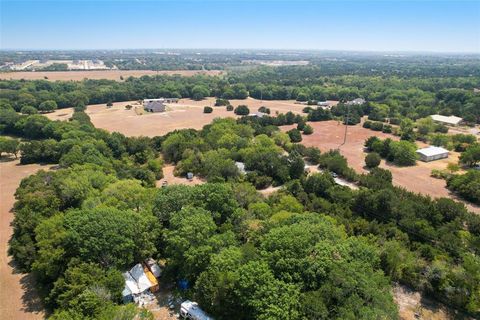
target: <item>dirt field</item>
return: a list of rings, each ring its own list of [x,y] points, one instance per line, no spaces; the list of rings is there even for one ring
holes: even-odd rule
[[[98,80],[103,79],[121,81],[121,76],[125,79],[131,76],[134,77],[140,77],[146,75],[172,75],[193,76],[198,74],[215,75],[219,75],[224,72],[220,70],[180,70],[164,71],[142,70],[90,70],[88,71],[45,71],[31,72],[27,71],[15,72],[0,72],[0,79],[9,79],[18,80],[22,79],[29,80],[33,80],[46,79],[50,81],[55,81],[59,80],[63,81],[67,81],[71,80],[76,81],[80,81],[86,78]]]
[[[168,185],[181,184],[188,185],[192,185],[190,186],[201,184],[206,182],[196,176],[190,181],[185,178],[181,177],[175,177],[173,173],[175,166],[173,165],[164,165],[163,170],[164,178],[157,181],[156,184],[157,187],[161,187],[164,182],[165,181],[166,181]]]
[[[382,159],[380,167],[388,169],[392,172],[394,184],[408,189],[407,190],[428,195],[434,198],[443,197],[448,197],[458,199],[447,190],[445,180],[431,177],[430,174],[432,169],[446,169],[449,162],[457,162],[459,154],[455,152],[451,152],[449,158],[426,163],[418,160],[416,166],[408,167],[399,167],[385,163]],[[398,141],[398,137],[388,134],[363,128],[359,125],[348,127],[346,144],[340,147],[341,153],[347,158],[349,165],[359,173],[366,172],[364,168],[364,159],[366,155],[363,151],[363,145],[365,140],[369,137],[374,135],[383,139],[389,137]],[[316,146],[323,152],[333,149],[337,149],[343,141],[345,127],[336,121],[326,121],[309,123],[314,129],[313,135],[303,136],[302,144],[309,146]],[[480,207],[463,201],[472,212],[480,213]],[[294,126],[283,126],[282,130],[289,130]],[[420,146],[424,146],[424,144],[416,143]]]
[[[444,320],[453,319],[454,317],[445,307],[429,299],[424,297],[418,292],[412,291],[401,285],[397,285],[393,287],[394,299],[399,308],[400,319],[405,320],[423,319],[426,320]],[[418,314],[418,317],[414,316]]]
[[[12,267],[12,262],[10,258],[7,254],[8,242],[12,233],[12,229],[10,224],[13,219],[13,213],[10,211],[15,201],[14,196],[15,191],[22,179],[32,174],[41,169],[48,169],[48,167],[35,164],[20,166],[18,160],[7,161],[6,157],[2,157],[0,164],[0,249],[1,253],[0,258],[0,319],[13,319],[17,320],[24,319],[43,319],[44,317],[42,305],[37,296],[34,290],[34,286],[32,279],[29,275],[17,273]]]
[[[137,101],[131,101],[114,103],[112,108],[107,108],[105,104],[95,105],[88,106],[86,113],[90,116],[93,123],[97,128],[120,132],[128,136],[152,136],[163,135],[176,129],[183,129],[187,128],[200,129],[205,125],[210,123],[214,118],[237,117],[232,111],[226,111],[226,107],[214,107],[213,113],[207,114],[203,113],[203,106],[213,106],[215,102],[215,98],[210,98],[200,101],[196,101],[189,99],[182,99],[177,103],[169,104],[167,108],[167,112],[159,113],[148,113],[141,115],[137,115],[134,109],[126,110],[125,107],[127,104],[140,106]],[[281,101],[262,101],[250,98],[243,100],[230,100],[235,107],[241,104],[247,104],[252,112],[256,112],[259,107],[263,105],[270,108],[273,114],[276,111],[283,113],[290,111],[300,113],[304,106],[295,104],[293,100]],[[72,107],[65,109],[60,109],[45,115],[52,120],[66,120],[70,118],[73,113]]]

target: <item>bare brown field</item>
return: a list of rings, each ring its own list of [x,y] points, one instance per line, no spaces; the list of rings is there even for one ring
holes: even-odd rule
[[[44,316],[42,304],[37,295],[34,289],[35,288],[33,280],[30,275],[17,273],[13,267],[13,263],[7,253],[8,247],[8,242],[13,232],[10,224],[13,219],[13,214],[11,210],[15,201],[14,194],[21,180],[43,168],[48,169],[37,164],[25,165],[20,165],[18,160],[2,158],[0,165],[0,249],[1,253],[0,258],[0,319],[43,319]]]
[[[137,115],[134,109],[126,110],[125,107],[127,104],[140,106],[137,101],[131,101],[114,103],[112,108],[107,108],[105,104],[93,105],[88,106],[86,112],[95,126],[112,132],[116,131],[129,136],[154,136],[163,135],[174,130],[187,128],[200,129],[205,125],[211,123],[214,118],[238,117],[231,111],[226,111],[226,107],[213,107],[213,112],[209,114],[203,113],[203,106],[213,106],[215,102],[215,98],[208,98],[201,101],[196,101],[189,99],[182,99],[177,103],[169,104],[167,108],[167,112],[161,113],[146,113],[142,115]],[[278,112],[283,113],[290,111],[297,113],[301,113],[304,106],[295,104],[293,100],[279,101],[262,101],[250,98],[243,100],[230,100],[235,107],[241,104],[249,105],[251,112],[256,112],[260,106],[265,106],[270,108],[273,113]],[[74,112],[72,108],[60,109],[45,115],[52,120],[68,120]]]
[[[173,165],[164,165],[163,170],[164,178],[161,179],[156,182],[156,187],[161,187],[164,181],[166,181],[168,185],[175,185],[177,184],[190,185],[192,186],[205,183],[205,181],[196,176],[194,176],[192,180],[185,179],[187,178],[185,177],[178,177],[174,176],[174,172],[175,166]]]
[[[140,77],[146,75],[152,76],[153,75],[179,75],[188,77],[200,74],[211,75],[219,75],[224,72],[220,70],[166,70],[162,71],[144,70],[89,70],[87,71],[40,71],[0,72],[0,79],[5,80],[9,79],[16,80],[37,80],[46,79],[50,81],[81,81],[85,79],[91,79],[98,80],[102,79],[122,81],[120,77],[126,79],[129,77]]]
[[[302,145],[318,147],[323,152],[340,147],[341,154],[347,158],[349,165],[359,173],[366,173],[364,160],[366,155],[363,150],[363,145],[366,139],[371,136],[376,136],[383,139],[390,138],[397,140],[400,139],[392,135],[364,128],[360,125],[353,126],[349,126],[347,132],[347,141],[344,146],[340,146],[343,141],[345,127],[340,123],[336,121],[325,121],[321,122],[313,122],[309,123],[314,129],[313,135],[303,135]],[[451,152],[448,158],[430,162],[417,161],[417,165],[409,167],[400,167],[387,163],[382,159],[380,167],[391,170],[393,178],[393,183],[398,186],[403,187],[410,191],[430,196],[433,198],[445,197],[449,197],[464,203],[469,210],[476,213],[480,213],[480,207],[470,203],[463,201],[458,198],[447,189],[445,180],[441,179],[437,179],[430,176],[432,169],[446,169],[449,162],[457,162],[459,155],[457,152]],[[295,126],[283,126],[282,130],[288,130]],[[425,144],[416,142],[418,146],[425,146]]]

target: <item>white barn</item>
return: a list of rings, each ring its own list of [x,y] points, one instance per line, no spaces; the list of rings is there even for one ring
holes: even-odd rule
[[[454,116],[447,116],[439,115],[435,114],[437,115],[431,115],[432,120],[436,122],[452,126],[456,126],[460,124],[463,120],[462,118]]]
[[[426,162],[447,158],[449,154],[449,151],[441,147],[431,146],[425,148],[419,149],[415,152],[420,156],[420,160]]]

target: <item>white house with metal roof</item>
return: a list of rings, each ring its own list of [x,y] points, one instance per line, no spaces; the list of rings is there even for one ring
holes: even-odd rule
[[[432,120],[436,122],[453,126],[456,126],[460,124],[463,120],[462,118],[454,116],[446,116],[435,114],[437,115],[431,115]]]
[[[449,154],[449,151],[441,147],[431,146],[425,148],[419,149],[415,152],[420,156],[420,160],[426,162],[447,158]]]

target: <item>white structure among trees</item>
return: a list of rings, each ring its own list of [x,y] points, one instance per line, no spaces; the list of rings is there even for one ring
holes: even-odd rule
[[[447,158],[449,154],[449,151],[441,147],[432,146],[416,150],[416,153],[419,154],[421,160],[425,162],[427,162],[445,158]]]
[[[452,126],[456,126],[460,124],[463,120],[462,118],[454,116],[433,115],[431,115],[431,116],[432,120],[436,122]]]

